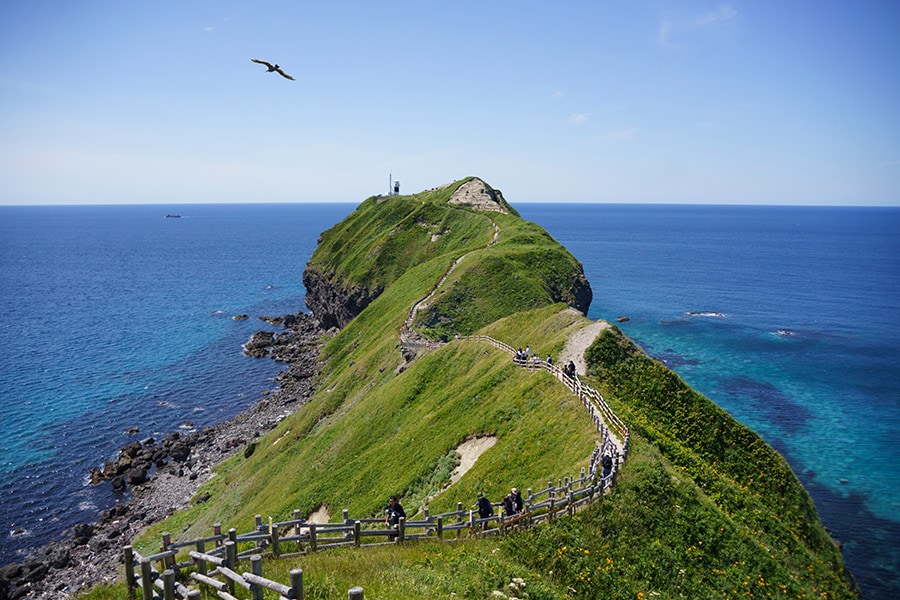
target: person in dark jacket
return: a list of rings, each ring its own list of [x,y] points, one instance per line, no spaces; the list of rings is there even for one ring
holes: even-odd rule
[[[602,470],[602,476],[604,479],[609,476],[612,470],[613,466],[613,461],[610,455],[604,454],[601,460]]]
[[[401,517],[405,519],[406,518],[406,514],[402,506],[399,502],[397,496],[393,495],[389,499],[389,503],[385,511],[385,526],[389,528],[397,528]],[[397,536],[396,532],[388,535],[389,540],[395,540]]]
[[[524,502],[520,492],[517,488],[512,487],[510,496],[514,505],[516,513],[522,513],[524,509]]]
[[[476,505],[480,520],[481,519],[486,519],[494,515],[494,511],[493,506],[489,499],[485,497],[483,493],[479,493]],[[481,526],[486,529],[486,523]]]

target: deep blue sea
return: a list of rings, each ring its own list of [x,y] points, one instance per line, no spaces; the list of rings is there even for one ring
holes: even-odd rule
[[[843,544],[844,555],[866,598],[900,598],[900,324],[900,208],[875,208],[579,205],[524,204],[515,207],[525,219],[539,223],[582,262],[595,296],[588,316],[595,319],[630,318],[618,326],[649,353],[666,361],[682,378],[763,437],[785,456],[815,502],[822,521]]]
[[[823,522],[843,544],[845,558],[867,598],[900,597],[900,318],[900,209],[567,204],[517,204],[521,216],[544,227],[582,262],[595,293],[590,318],[630,317],[621,330],[783,453],[813,497]],[[320,233],[351,213],[355,204],[0,207],[0,398],[0,565],[10,561],[30,546],[49,541],[76,522],[94,520],[100,510],[120,499],[106,485],[88,486],[87,471],[115,455],[120,446],[136,438],[125,434],[127,426],[141,427],[136,439],[219,423],[259,399],[281,367],[270,361],[243,357],[240,345],[266,324],[258,320],[234,321],[233,315],[279,315],[305,309],[301,274]]]

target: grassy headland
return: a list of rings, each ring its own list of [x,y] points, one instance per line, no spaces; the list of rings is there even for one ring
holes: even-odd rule
[[[183,540],[208,535],[214,522],[248,531],[256,514],[287,520],[295,508],[308,515],[324,506],[334,517],[347,508],[353,516],[381,515],[388,495],[400,494],[410,517],[426,503],[433,514],[472,504],[479,490],[496,500],[514,486],[536,488],[585,467],[597,438],[577,399],[547,373],[520,370],[503,353],[486,344],[453,338],[477,332],[557,357],[570,332],[589,323],[568,307],[588,308],[591,294],[578,261],[538,226],[523,221],[496,191],[488,189],[499,210],[486,211],[447,203],[464,181],[412,196],[370,198],[342,222],[325,232],[306,270],[323,298],[346,304],[332,316],[343,327],[324,345],[321,373],[313,399],[258,442],[252,455],[239,454],[217,467],[216,476],[200,491],[210,499],[178,512],[132,542],[139,551],[155,552],[161,531]],[[367,598],[497,598],[496,592],[518,598],[856,598],[839,553],[819,521],[812,502],[781,456],[764,442],[639,349],[614,328],[603,333],[587,352],[588,378],[632,429],[632,448],[613,492],[576,516],[498,538],[331,551],[265,563],[266,575],[284,581],[289,568],[303,567],[307,598],[343,598],[351,585],[363,585]],[[425,297],[461,256],[465,257],[417,314],[414,326],[424,337],[451,342],[408,363],[401,354],[398,335],[415,303]],[[498,440],[458,482],[447,488],[459,445],[468,438],[492,435]],[[89,597],[118,597],[121,585],[110,591],[94,590]]]

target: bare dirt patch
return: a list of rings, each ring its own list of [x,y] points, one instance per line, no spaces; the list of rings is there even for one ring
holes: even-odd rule
[[[330,516],[327,509],[326,505],[322,505],[308,517],[307,522],[311,523],[320,524],[330,523]]]
[[[506,212],[505,208],[498,201],[493,192],[491,192],[483,181],[477,178],[473,178],[459,187],[450,198],[449,203],[454,205],[467,206],[480,210]]]
[[[455,469],[451,475],[451,485],[459,481],[466,472],[473,467],[477,460],[483,453],[494,445],[497,441],[496,436],[482,436],[468,439],[461,444],[456,450],[461,456],[461,461],[459,466]]]

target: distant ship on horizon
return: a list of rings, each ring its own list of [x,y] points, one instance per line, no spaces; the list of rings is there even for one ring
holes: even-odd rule
[[[181,218],[181,215],[179,214],[167,214],[166,213],[165,218],[169,219],[170,218]]]

